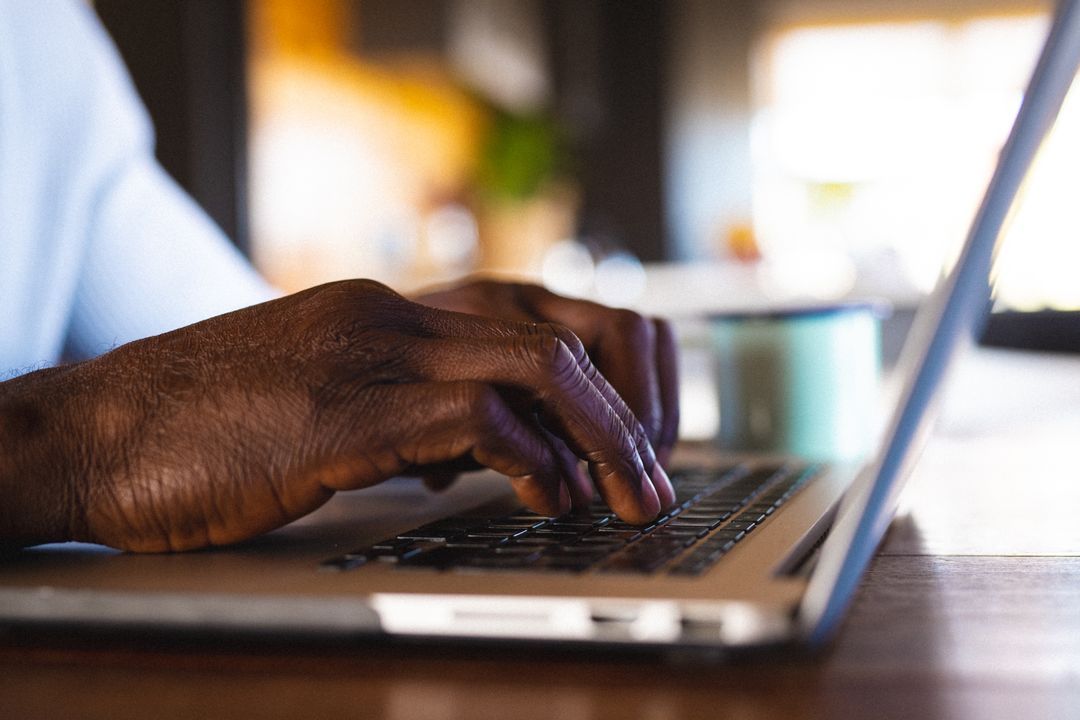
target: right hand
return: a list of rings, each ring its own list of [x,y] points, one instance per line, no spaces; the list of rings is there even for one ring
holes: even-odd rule
[[[374,281],[350,281],[326,285],[129,344],[88,362],[24,376],[0,387],[0,414],[11,400],[36,403],[54,420],[23,429],[34,436],[22,439],[55,461],[13,477],[26,484],[15,496],[52,491],[72,505],[67,527],[38,528],[34,541],[81,539],[139,551],[179,550],[237,542],[285,524],[319,507],[336,491],[366,487],[400,474],[441,474],[479,463],[507,475],[524,504],[539,512],[557,515],[598,489],[611,508],[627,522],[644,523],[673,501],[673,491],[639,422],[593,365],[576,336],[562,326],[498,320],[434,309],[413,303]],[[578,472],[578,458],[587,462],[589,477]],[[0,533],[15,534],[0,521]]]

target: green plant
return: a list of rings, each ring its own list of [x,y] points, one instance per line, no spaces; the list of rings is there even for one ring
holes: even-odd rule
[[[517,114],[495,109],[485,142],[482,147],[476,179],[477,188],[482,198],[489,201],[523,201],[535,196],[553,181],[566,173],[568,163],[564,140],[554,121],[544,114]]]

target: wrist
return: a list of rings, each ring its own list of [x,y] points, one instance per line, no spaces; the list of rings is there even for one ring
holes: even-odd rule
[[[86,476],[87,443],[82,439],[87,435],[87,427],[74,410],[79,392],[78,379],[71,376],[77,366],[66,366],[37,371],[0,384],[0,546],[10,549],[48,542],[60,542],[86,538],[85,512],[80,487]]]

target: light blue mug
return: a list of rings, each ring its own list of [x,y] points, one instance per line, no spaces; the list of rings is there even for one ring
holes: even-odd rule
[[[720,407],[718,442],[722,448],[737,451],[769,451],[822,460],[851,461],[863,458],[872,447],[879,422],[881,359],[880,325],[888,307],[873,303],[846,303],[762,312],[719,315],[711,317]]]

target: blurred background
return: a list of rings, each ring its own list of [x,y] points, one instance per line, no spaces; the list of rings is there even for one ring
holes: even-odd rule
[[[269,277],[288,291],[344,276],[371,276],[406,290],[478,270],[537,278],[558,291],[669,312],[697,312],[699,303],[729,304],[794,298],[831,299],[870,294],[910,305],[929,289],[959,244],[1016,109],[1047,24],[1048,3],[1034,0],[664,0],[98,0],[96,7],[121,47],[159,128],[159,156]],[[1080,184],[1080,107],[1074,93],[1018,208],[1001,264],[998,297],[1012,308],[1080,308],[1078,215],[1071,195]],[[689,299],[696,284],[708,300]]]
[[[480,271],[535,280],[559,292],[678,317],[777,304],[882,298],[905,319],[956,254],[1017,108],[1046,29],[1052,4],[1036,0],[396,0],[96,0],[95,6],[120,47],[158,128],[158,157],[274,283],[289,291],[342,277],[374,277],[406,292]],[[1015,209],[996,271],[999,307],[1029,311],[1080,311],[1080,208],[1073,198],[1080,183],[1080,93],[1073,91]],[[1072,338],[1080,338],[1080,324],[1070,315]]]

